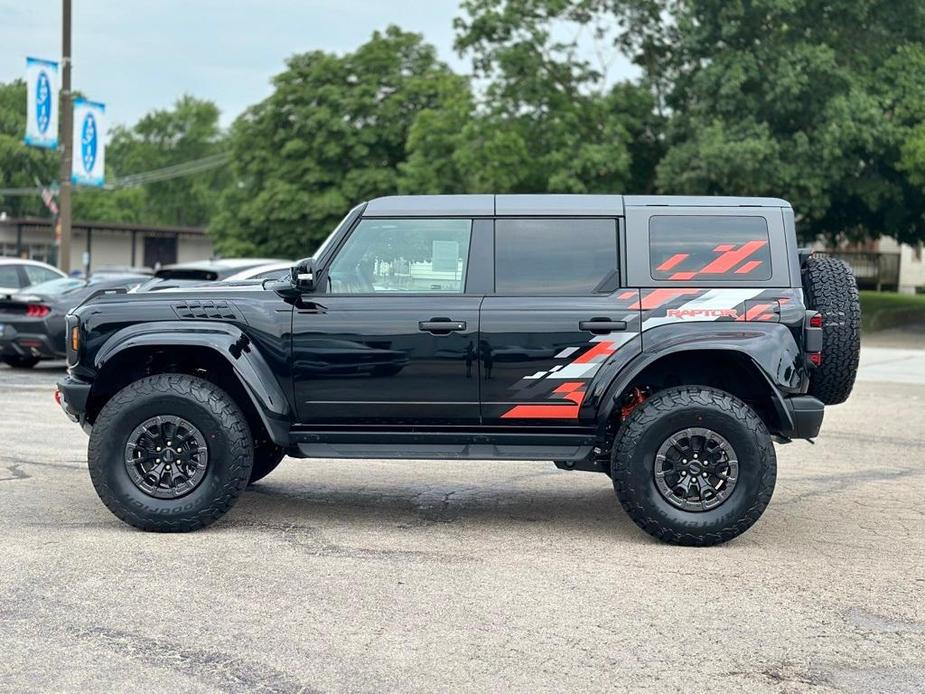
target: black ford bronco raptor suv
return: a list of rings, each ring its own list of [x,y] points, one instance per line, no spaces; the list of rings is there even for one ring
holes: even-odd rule
[[[561,469],[597,471],[610,475],[620,503],[638,525],[657,538],[682,545],[710,545],[733,539],[756,522],[770,501],[777,476],[774,443],[817,436],[826,406],[846,400],[858,366],[860,314],[855,278],[843,261],[798,251],[793,209],[785,200],[760,198],[594,195],[504,195],[389,196],[358,205],[348,214],[312,257],[297,263],[288,278],[243,285],[189,287],[152,293],[94,295],[67,316],[67,372],[56,395],[66,414],[88,430],[90,478],[103,502],[120,520],[149,531],[188,531],[208,525],[228,511],[246,486],[269,474],[285,455],[300,458],[350,458],[552,460]]]

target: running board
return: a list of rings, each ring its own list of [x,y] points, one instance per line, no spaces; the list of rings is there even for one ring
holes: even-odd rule
[[[468,434],[433,432],[372,432],[316,431],[312,432],[291,432],[291,439],[299,457],[316,458],[438,459],[463,460],[548,460],[573,462],[578,469],[578,464],[592,458],[595,440],[591,436],[547,434],[543,435],[517,434]]]

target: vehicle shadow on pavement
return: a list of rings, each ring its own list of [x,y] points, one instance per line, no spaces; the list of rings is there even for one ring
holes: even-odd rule
[[[439,524],[482,525],[495,528],[514,527],[523,524],[542,524],[545,532],[554,531],[624,537],[628,540],[647,542],[644,536],[620,508],[608,478],[601,475],[598,484],[569,485],[566,476],[582,473],[558,473],[554,471],[538,472],[476,483],[392,484],[361,483],[323,484],[311,488],[267,480],[249,487],[224,525],[304,526],[385,523],[401,528],[425,527]],[[563,479],[551,484],[545,480],[530,485],[530,479],[553,478],[559,474]]]

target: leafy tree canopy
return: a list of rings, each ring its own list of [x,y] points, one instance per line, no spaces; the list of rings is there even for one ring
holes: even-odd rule
[[[230,138],[234,165],[234,181],[223,197],[221,208],[210,228],[220,251],[225,254],[265,254],[293,258],[310,255],[352,205],[376,196],[398,192],[409,133],[418,114],[443,110],[443,103],[454,93],[454,74],[437,59],[435,50],[419,36],[390,26],[353,52],[340,56],[316,50],[289,58],[286,70],[274,79],[274,94],[248,110],[234,122]]]
[[[667,116],[666,152],[657,165],[657,188],[664,193],[773,195],[789,198],[800,216],[802,234],[856,237],[890,234],[910,242],[925,237],[923,182],[925,178],[925,69],[925,5],[915,0],[845,0],[836,4],[804,0],[467,0],[462,4],[469,16],[460,22],[460,45],[477,50],[476,65],[504,69],[534,55],[535,66],[518,72],[510,87],[537,93],[543,81],[553,90],[565,78],[587,85],[600,79],[588,63],[577,58],[568,43],[551,41],[563,23],[579,24],[598,38],[616,27],[613,43],[626,51],[642,69],[657,111]],[[546,75],[535,88],[528,75]]]

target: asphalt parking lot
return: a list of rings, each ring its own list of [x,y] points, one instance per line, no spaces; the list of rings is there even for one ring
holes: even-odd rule
[[[849,403],[831,409],[815,447],[804,441],[778,447],[780,478],[770,507],[755,528],[726,546],[695,550],[662,545],[636,529],[618,506],[606,476],[557,470],[549,463],[286,461],[277,472],[249,490],[226,517],[208,530],[186,535],[144,534],[120,523],[97,500],[85,468],[86,436],[58,411],[51,396],[59,365],[22,373],[0,367],[0,688],[4,691],[501,691],[603,690],[713,692],[925,691],[925,351],[865,349],[860,380]]]

